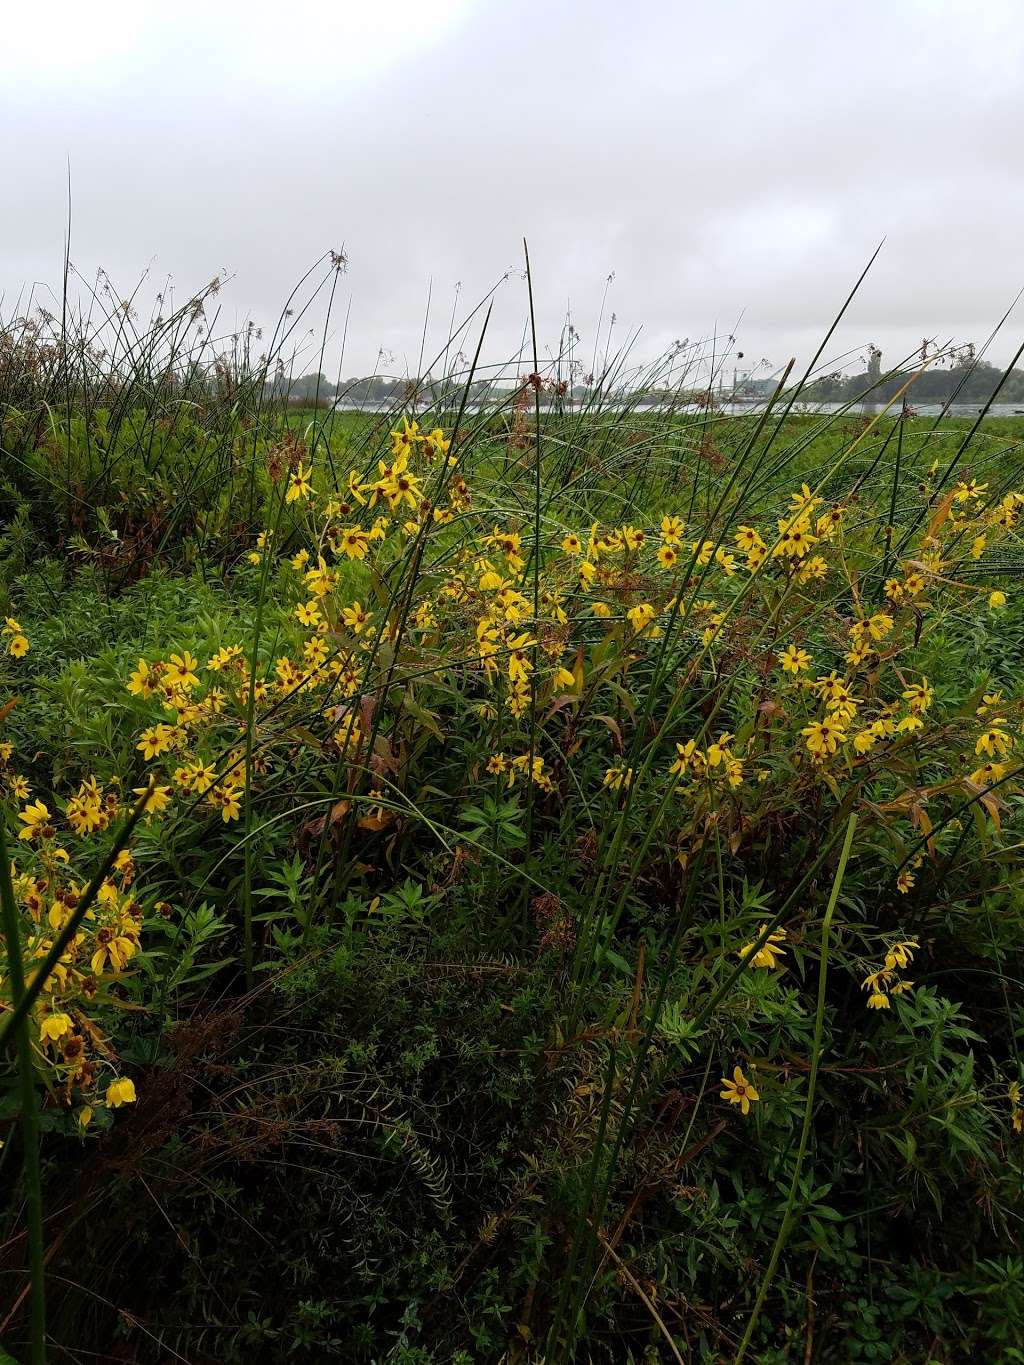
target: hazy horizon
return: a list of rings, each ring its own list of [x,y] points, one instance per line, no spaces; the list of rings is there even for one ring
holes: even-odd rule
[[[637,360],[649,360],[683,338],[735,337],[725,364],[776,373],[791,355],[806,363],[881,238],[884,247],[826,355],[854,373],[872,341],[894,362],[922,341],[982,343],[1019,290],[1020,139],[1024,97],[1019,81],[1024,35],[1008,2],[968,13],[949,4],[906,3],[895,12],[874,0],[847,13],[797,2],[778,13],[748,3],[680,9],[664,4],[546,8],[531,1],[510,14],[467,0],[420,6],[401,0],[380,13],[325,12],[317,4],[188,6],[167,14],[154,5],[108,0],[86,11],[66,4],[8,14],[0,57],[4,241],[0,288],[8,316],[27,286],[43,306],[60,283],[71,178],[71,261],[87,281],[102,266],[121,295],[149,271],[139,302],[142,314],[169,277],[180,302],[219,271],[228,273],[217,330],[227,335],[250,319],[269,329],[297,279],[325,250],[345,248],[350,264],[337,293],[324,371],[334,377],[348,315],[343,374],[416,372],[429,296],[426,356],[443,347],[453,312],[464,314],[498,282],[485,356],[504,360],[523,344],[526,307],[521,240],[529,238],[542,354],[571,314],[584,356],[634,337]],[[1016,312],[988,354],[996,364],[1009,361],[1021,336]]]

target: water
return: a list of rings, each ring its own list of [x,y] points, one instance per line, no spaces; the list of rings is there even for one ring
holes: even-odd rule
[[[875,403],[859,403],[851,406],[837,403],[798,404],[793,407],[794,413],[831,414],[845,411],[851,414],[874,416],[883,411],[886,405]],[[984,405],[977,403],[953,403],[944,411],[948,417],[975,418],[983,411]],[[1004,418],[1024,415],[1024,405],[1018,404],[995,403],[988,409],[987,418]],[[728,415],[739,415],[747,412],[763,410],[764,404],[724,403],[714,411]],[[943,413],[943,405],[938,403],[911,404],[914,415],[922,417],[936,417]],[[897,404],[888,409],[887,416],[898,417],[901,405]]]
[[[844,411],[850,415],[875,416],[884,409],[884,405],[875,403],[860,403],[852,405],[833,403],[798,404],[793,407],[793,413],[827,415]],[[394,401],[377,403],[337,400],[333,406],[334,411],[376,413],[394,411]],[[762,411],[766,404],[759,402],[734,403],[729,401],[715,404],[712,415],[745,415]],[[989,408],[986,419],[1024,417],[1024,405],[996,403]],[[953,403],[946,411],[946,416],[957,418],[975,418],[981,413],[984,405],[976,403]],[[912,404],[913,413],[920,417],[938,417],[943,411],[942,405],[937,403]],[[493,401],[485,404],[470,402],[464,410],[474,414],[487,411],[509,410]],[[696,405],[677,405],[673,410],[679,413],[693,415],[704,411]],[[639,410],[657,411],[660,404],[640,402],[637,406]],[[898,404],[888,410],[886,417],[897,417],[901,409]],[[602,406],[610,409],[615,404],[608,398]],[[566,411],[579,412],[579,406],[567,406]],[[542,412],[551,411],[549,405],[541,403]],[[446,405],[449,409],[458,405],[456,399]],[[527,416],[533,409],[531,404]]]

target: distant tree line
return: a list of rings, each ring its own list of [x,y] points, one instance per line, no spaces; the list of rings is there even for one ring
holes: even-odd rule
[[[941,403],[954,399],[958,402],[982,404],[993,395],[1005,373],[1000,367],[965,356],[945,365],[937,362],[917,376],[907,395],[908,403]],[[805,387],[801,396],[810,401],[843,403],[864,399],[885,403],[895,396],[915,371],[910,369],[882,378],[879,362],[881,353],[872,353],[867,373],[852,375],[836,373],[819,378]],[[1011,369],[999,390],[997,402],[1024,405],[1024,369]]]
[[[322,374],[311,373],[289,381],[277,376],[270,384],[275,396],[285,397],[291,402],[304,403],[317,400],[387,405],[405,400],[416,394],[419,402],[426,403],[452,390],[449,384],[427,379],[418,382],[408,379],[396,379],[380,376],[347,378],[336,384]],[[469,399],[476,402],[492,399],[498,392],[507,392],[486,379],[469,384]]]
[[[418,381],[380,376],[347,378],[336,384],[316,372],[290,379],[278,374],[267,384],[274,396],[295,403],[339,401],[377,406],[397,405],[409,401],[414,393],[424,406],[452,393],[449,383],[428,378]],[[955,356],[937,361],[918,375],[908,393],[909,404],[954,401],[982,404],[994,393],[1005,371],[974,356],[970,347]],[[880,350],[871,347],[866,370],[854,375],[838,372],[819,377],[803,387],[800,398],[808,402],[846,403],[861,400],[884,403],[892,399],[915,371],[911,367],[883,377]],[[731,393],[727,387],[686,391],[651,386],[640,401],[704,404],[721,397],[765,398],[776,388],[776,379],[746,379]],[[469,402],[482,403],[510,397],[514,389],[486,379],[469,384]],[[999,389],[998,402],[1024,405],[1024,369],[1011,369]],[[575,402],[584,402],[592,390],[577,384],[562,397]]]

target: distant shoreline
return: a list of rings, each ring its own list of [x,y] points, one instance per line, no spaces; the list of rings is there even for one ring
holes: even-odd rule
[[[763,400],[739,401],[728,400],[709,409],[697,404],[674,404],[666,400],[638,400],[631,404],[627,402],[614,403],[610,400],[601,405],[601,410],[630,406],[643,411],[698,415],[706,411],[715,417],[748,415],[764,410],[767,405]],[[886,410],[886,403],[853,403],[795,403],[791,416],[833,415],[844,412],[852,416],[874,416]],[[910,416],[923,417],[975,418],[985,412],[983,403],[955,403],[945,407],[940,403],[913,405]],[[379,415],[394,410],[394,402],[349,402],[344,400],[324,405],[320,410]],[[1024,407],[1016,404],[993,404],[985,414],[986,420],[1005,420],[1024,416]],[[509,404],[469,403],[464,410],[477,414],[491,410],[496,414],[509,410]],[[585,403],[565,405],[565,412],[577,415],[588,410]],[[298,402],[291,404],[294,411],[313,410],[315,405]],[[541,403],[540,409],[545,415],[558,410],[556,405]],[[889,416],[899,416],[901,410],[898,404],[888,409]],[[427,406],[420,411],[427,412],[436,411],[437,407]]]

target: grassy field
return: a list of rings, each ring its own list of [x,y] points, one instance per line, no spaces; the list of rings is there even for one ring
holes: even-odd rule
[[[246,366],[199,374],[136,344],[115,374],[19,337],[0,350],[0,679],[3,900],[0,1337],[14,1361],[364,1362],[938,1362],[1024,1360],[1021,835],[1024,422],[792,414],[793,389],[745,417],[640,411],[627,394],[538,411],[546,374],[489,412],[464,411],[454,378],[440,403],[376,415],[280,410]]]

